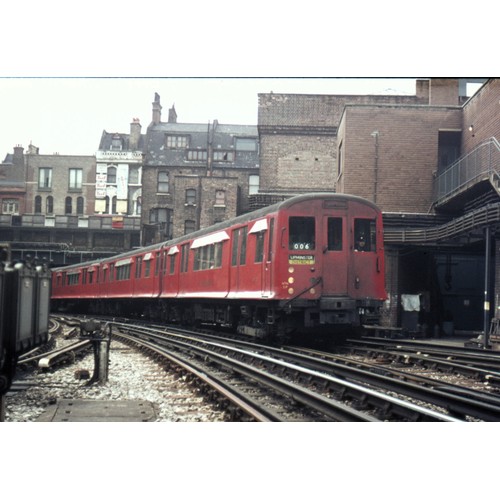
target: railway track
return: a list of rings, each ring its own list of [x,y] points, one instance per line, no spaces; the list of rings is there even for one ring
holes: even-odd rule
[[[341,420],[367,420],[456,421],[463,420],[447,410],[437,409],[410,401],[408,397],[402,398],[377,390],[373,383],[373,374],[366,375],[372,380],[371,384],[364,380],[356,380],[325,369],[324,363],[320,363],[312,357],[252,343],[223,339],[215,339],[206,335],[182,332],[169,332],[164,329],[141,327],[128,324],[117,324],[116,328],[134,338],[139,338],[169,351],[174,351],[204,364],[204,372],[216,366],[219,371],[222,367],[234,380],[236,373],[239,381],[243,376],[265,387],[264,398],[269,399],[272,391],[301,404],[304,410],[313,411],[319,415],[298,419]],[[282,410],[282,420],[293,418],[286,414],[286,410]],[[464,412],[455,402],[455,410],[463,416]]]
[[[500,397],[496,382],[500,373],[480,367],[500,359],[494,354],[461,351],[465,358],[454,358],[458,353],[428,346],[441,353],[434,358],[418,344],[402,351],[398,343],[383,341],[349,342],[350,355],[329,353],[295,346],[275,347],[209,333],[188,331],[170,327],[137,324],[127,321],[115,321],[111,323],[113,338],[142,350],[168,366],[168,370],[178,372],[206,395],[216,406],[229,414],[232,421],[449,421],[500,421]],[[76,356],[72,349],[84,349],[91,344],[85,342],[74,342],[60,351],[38,354],[25,358],[24,364],[38,359],[39,366],[51,367],[62,361],[67,361]],[[446,381],[440,374],[456,373],[476,383],[470,385]],[[73,320],[74,329],[78,329],[78,320]],[[492,358],[486,361],[477,354]]]

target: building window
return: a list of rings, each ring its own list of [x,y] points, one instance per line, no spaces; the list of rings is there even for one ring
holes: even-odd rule
[[[223,190],[216,190],[215,197],[215,205],[221,206],[225,206],[225,191]]]
[[[83,215],[84,213],[84,198],[82,197],[78,197],[77,200],[77,214],[79,215]]]
[[[232,151],[214,151],[213,156],[214,161],[226,161],[230,162],[234,161],[234,152]]]
[[[110,196],[106,196],[105,201],[105,213],[108,214],[112,214],[116,213],[117,197],[113,196],[110,200]],[[111,206],[110,208],[110,204],[111,202]],[[111,212],[110,210],[111,207]]]
[[[34,211],[37,215],[38,214],[42,213],[42,197],[38,195],[35,198],[35,204]]]
[[[82,169],[70,169],[69,172],[69,189],[74,189],[81,190],[82,188]]]
[[[65,200],[65,214],[68,215],[72,213],[72,198],[68,196]]]
[[[168,172],[163,171],[159,171],[158,174],[158,179],[157,192],[162,193],[168,193],[169,191],[169,176]]]
[[[129,170],[129,184],[140,184],[140,167],[136,166],[131,166]]]
[[[195,231],[196,227],[195,226],[195,221],[193,220],[185,220],[184,227],[184,234],[188,234]]]
[[[250,195],[254,194],[258,194],[259,190],[259,186],[260,182],[259,175],[250,175],[249,178],[249,193]]]
[[[343,157],[344,153],[343,148],[343,143],[341,142],[338,149],[338,170],[337,174],[338,178],[340,178],[343,172],[343,167],[344,169],[343,162]]]
[[[207,151],[205,150],[189,150],[187,153],[187,159],[193,161],[206,161],[208,156],[207,155]]]
[[[5,214],[18,214],[19,212],[19,201],[16,199],[3,199],[2,202],[2,213]]]
[[[252,138],[236,138],[236,144],[235,142],[236,150],[239,151],[257,151],[257,143],[256,139]]]
[[[186,136],[167,136],[167,146],[168,148],[181,149],[186,148],[188,145],[188,137]]]
[[[113,137],[111,143],[110,150],[122,150],[122,140],[120,136],[116,135],[114,136]]]
[[[38,185],[39,189],[48,189],[52,188],[52,168],[40,168],[39,171],[39,176]]]
[[[172,238],[172,210],[165,208],[154,208],[150,210],[150,215],[149,220],[151,224],[158,224],[162,230],[161,235],[168,238]]]
[[[46,200],[46,214],[53,214],[54,209],[53,208],[53,198],[52,196],[48,196]]]
[[[194,189],[187,189],[185,195],[185,200],[186,205],[195,205],[196,203],[196,190]]]
[[[117,169],[115,166],[111,166],[107,168],[107,183],[110,184],[116,184],[116,175]]]

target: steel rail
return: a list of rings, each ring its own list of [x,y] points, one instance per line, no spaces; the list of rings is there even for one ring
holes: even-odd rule
[[[375,408],[387,410],[389,406],[394,413],[407,417],[418,415],[423,418],[436,421],[463,421],[458,418],[411,403],[380,392],[365,385],[360,385],[346,380],[267,356],[255,352],[251,352],[215,342],[204,340],[200,342],[206,347],[200,347],[194,344],[201,340],[190,336],[188,347],[191,351],[203,357],[209,356],[218,358],[219,362],[235,370],[234,360],[229,357],[230,354],[250,358],[273,366],[278,370],[287,371],[293,371],[295,375],[304,377],[310,381],[314,379],[319,385],[332,384],[336,386],[341,394],[350,393],[355,393],[359,401],[372,404]],[[158,335],[160,341],[178,345],[182,348],[186,348],[186,340],[182,340],[179,334],[170,334],[167,339],[162,331],[162,335]],[[236,367],[243,370],[250,375],[261,377],[265,372],[257,370],[247,363]],[[329,398],[323,397],[321,404],[315,408],[319,411],[324,411],[323,403],[334,401]],[[283,391],[288,385],[281,376],[276,381]],[[305,404],[311,404],[306,399],[311,396],[311,391],[307,390]],[[222,354],[215,352],[207,347],[222,349]],[[143,335],[148,335],[142,327],[141,331]],[[130,328],[130,324],[122,326]],[[298,386],[294,383],[293,390]],[[297,396],[291,395],[295,400]],[[345,405],[341,406],[345,409]]]
[[[211,350],[198,347],[192,344],[192,338],[190,338],[188,343],[184,343],[179,339],[174,340],[162,338],[162,340],[188,350],[191,354],[194,349],[200,357],[207,361],[208,359],[226,367],[231,371],[239,373],[290,397],[294,400],[314,409],[331,418],[343,421],[379,421],[378,419],[350,407],[280,378],[235,359],[231,359],[224,354],[220,354]],[[142,327],[139,335],[149,335]],[[230,389],[242,397],[240,392],[233,388]],[[260,404],[254,402],[253,404],[261,408]],[[278,421],[282,421],[280,417]]]

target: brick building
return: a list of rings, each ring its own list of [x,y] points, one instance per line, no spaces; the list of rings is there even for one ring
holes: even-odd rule
[[[0,241],[11,244],[13,260],[34,257],[58,264],[72,263],[117,253],[139,244],[139,217],[135,227],[122,219],[117,224],[112,215],[95,213],[96,196],[96,156],[41,154],[38,147],[30,145],[25,153],[22,146],[14,147],[14,154],[8,154],[0,167],[0,194],[1,202],[0,225]]]
[[[498,302],[500,294],[500,265],[494,259],[496,251],[489,253],[490,239],[498,230],[499,222],[491,207],[500,207],[496,172],[500,170],[500,157],[497,137],[500,133],[500,80],[490,78],[470,100],[465,93],[466,79],[417,80],[415,96],[344,96],[259,94],[259,130],[261,146],[261,165],[260,202],[271,201],[273,197],[307,191],[335,191],[359,195],[377,203],[385,213],[386,279],[389,296],[383,320],[386,324],[430,333],[452,329],[470,331],[483,330],[491,315],[484,313],[485,291]],[[416,315],[402,309],[401,299],[404,294],[420,296],[421,309]],[[494,241],[491,247],[500,249]]]
[[[177,114],[174,107],[169,110],[167,122],[162,122],[160,96],[156,94],[153,104],[152,121],[147,130],[145,141],[143,171],[142,244],[146,245],[167,238],[176,237],[238,215],[249,210],[248,198],[252,189],[257,190],[259,178],[259,149],[257,128],[253,126],[220,124],[216,121],[206,124],[186,124],[177,122]]]

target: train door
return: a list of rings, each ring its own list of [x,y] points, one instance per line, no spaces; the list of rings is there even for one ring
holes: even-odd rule
[[[274,229],[274,218],[271,218],[269,222],[268,238],[267,245],[267,251],[264,259],[262,271],[262,293],[263,297],[268,297],[271,295],[272,283],[273,261],[273,257]]]
[[[323,235],[322,239],[323,243],[323,290],[325,295],[347,295],[348,291],[348,279],[349,253],[347,218],[345,213],[338,212],[334,215],[325,215],[323,218]]]
[[[242,268],[246,263],[246,254],[247,238],[248,226],[232,230],[231,264],[230,277],[230,295],[244,289],[242,282],[244,275]]]
[[[376,288],[373,278],[373,270],[378,268],[377,257],[376,219],[367,217],[355,217],[353,220],[353,243],[352,262],[351,266],[352,272],[352,278],[349,283],[350,288],[349,292],[352,297],[372,296],[375,292]]]

